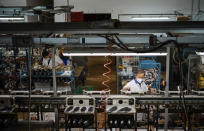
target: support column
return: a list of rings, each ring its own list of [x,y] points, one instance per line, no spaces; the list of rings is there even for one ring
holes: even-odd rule
[[[116,56],[116,75],[117,89],[117,94],[120,94],[119,81],[119,71],[118,67],[119,63],[119,56]]]
[[[55,53],[56,49],[54,46],[52,49],[52,66],[53,80],[53,87],[54,97],[58,96],[57,95],[56,79],[56,75],[55,62]],[[54,105],[55,119],[55,131],[59,131],[59,124],[58,115],[59,117],[57,105]]]
[[[169,85],[169,81],[170,67],[170,61],[171,53],[170,55],[171,51],[170,47],[167,47],[167,51],[166,64],[166,80],[165,95],[166,99],[168,97]],[[168,107],[166,106],[168,103],[167,101],[165,104],[165,123],[164,127],[165,131],[168,131]]]

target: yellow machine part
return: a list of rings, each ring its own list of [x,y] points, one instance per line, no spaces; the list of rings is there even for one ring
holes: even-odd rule
[[[198,78],[197,85],[198,83],[198,88],[200,89],[204,89],[204,75],[200,74]]]

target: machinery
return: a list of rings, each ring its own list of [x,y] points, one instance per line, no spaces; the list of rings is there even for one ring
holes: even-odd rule
[[[0,95],[1,105],[6,105],[6,108],[1,108],[0,113],[2,117],[9,114],[15,114],[11,117],[16,118],[16,114],[23,112],[29,114],[27,120],[31,124],[30,114],[37,114],[37,120],[45,120],[43,113],[51,112],[54,113],[55,129],[63,128],[67,129],[76,128],[81,128],[86,129],[93,128],[98,129],[98,111],[103,112],[105,117],[104,122],[105,128],[135,129],[144,128],[150,130],[150,125],[154,125],[155,129],[163,128],[167,130],[174,126],[186,130],[186,128],[190,129],[197,126],[203,126],[202,119],[202,115],[204,107],[204,98],[203,94],[199,89],[197,94],[193,89],[197,88],[202,89],[203,76],[198,74],[199,78],[194,80],[189,77],[184,77],[187,71],[180,66],[185,63],[179,55],[183,47],[192,47],[199,48],[203,46],[204,41],[202,33],[204,33],[204,22],[151,22],[130,22],[106,21],[95,23],[93,22],[87,23],[4,23],[0,24],[0,35],[1,33],[0,44],[1,47],[16,47],[20,46],[25,48],[22,59],[16,62],[15,59],[20,57],[12,58],[12,53],[15,56],[16,52],[8,52],[6,59],[2,54],[1,64],[4,63],[1,67],[9,77],[1,78],[1,80],[7,78],[5,86],[12,90]],[[146,95],[142,94],[126,93],[121,95],[119,85],[117,94],[103,93],[106,91],[97,92],[93,91],[92,93],[88,92],[82,95],[67,95],[57,92],[57,82],[59,81],[68,85],[71,79],[57,74],[58,70],[54,68],[50,69],[40,68],[32,68],[29,62],[35,62],[32,57],[32,48],[45,48],[47,45],[54,50],[59,46],[64,46],[68,47],[67,51],[63,53],[70,56],[76,53],[88,53],[89,55],[95,53],[106,53],[116,56],[120,53],[127,54],[133,53],[139,55],[148,55],[149,52],[153,53],[165,54],[166,60],[166,83],[163,92],[158,92]],[[148,33],[163,33],[170,34],[167,32],[178,33],[185,33],[182,37],[167,36],[163,37],[157,37],[155,42],[152,45],[149,35],[140,35]],[[175,63],[178,62],[176,66],[176,76],[181,79],[177,80],[176,86],[172,86],[175,92],[171,93],[171,89],[170,85],[175,79],[171,76],[172,56],[178,59]],[[33,82],[45,83],[49,83],[49,90],[37,94],[37,90],[46,89],[44,84],[43,88],[39,88],[35,91],[32,87]],[[173,113],[179,117],[181,124],[177,125],[171,121],[168,114]],[[190,65],[188,71],[190,76],[198,75],[193,70],[193,66]],[[8,127],[7,118],[1,117],[0,124]],[[20,82],[27,83],[19,91],[14,90],[18,85]],[[183,81],[187,78],[191,79],[187,85],[190,85],[187,92]],[[138,118],[139,113],[144,113],[146,120],[141,122]],[[67,73],[73,77],[72,69],[66,68]],[[18,65],[22,65],[21,70],[14,70]],[[110,46],[106,43],[112,43],[111,51],[106,49]],[[172,50],[178,50],[179,53],[172,54]],[[60,37],[54,37],[60,33],[65,33]],[[7,69],[11,63],[13,63],[11,70]],[[18,81],[19,83],[14,83],[10,80]],[[195,82],[199,80],[199,87]],[[195,123],[192,118],[197,119]],[[17,77],[12,79],[12,75]],[[187,31],[188,35],[184,35]],[[144,44],[147,48],[143,48]],[[179,72],[184,71],[184,74]],[[158,83],[156,86],[159,87]]]
[[[168,105],[169,113],[184,114],[184,110],[180,105],[182,102],[179,96],[175,95],[171,95],[167,98],[164,98],[164,95],[144,95],[127,94],[123,95],[109,95],[106,100],[106,104],[105,113],[107,117],[105,121],[107,126],[106,128],[113,129],[111,128],[130,129],[139,129],[143,125],[148,125],[145,128],[149,129],[152,124],[151,112],[155,115],[154,124],[157,129],[162,128],[162,124],[159,122],[163,119],[161,116],[165,111],[165,109]],[[97,118],[97,110],[96,103],[102,103],[98,105],[104,105],[101,101],[104,95],[92,95],[89,94],[85,95],[71,95],[69,96],[61,95],[58,97],[54,97],[47,95],[31,95],[31,104],[30,108],[31,112],[53,112],[56,105],[58,109],[59,116],[64,115],[65,123],[63,124],[67,129],[76,128],[93,129],[97,129]],[[8,114],[13,112],[28,112],[29,107],[27,103],[29,102],[29,95],[0,95],[0,100],[5,99],[10,102],[6,102],[8,106],[3,109],[2,108],[0,113]],[[192,112],[188,114],[189,119],[195,115],[203,112],[204,106],[204,96],[190,95],[185,95],[185,101],[186,107]],[[142,113],[147,114],[147,120],[141,123],[138,119],[138,113]],[[184,123],[184,119],[180,126],[169,121],[169,128],[174,127],[172,128],[178,127],[183,128],[185,121]],[[195,123],[191,122],[192,125],[196,124],[198,125],[202,125],[202,121],[198,121]],[[196,119],[202,119],[202,116],[195,118]],[[3,114],[1,118],[3,121]]]
[[[107,96],[106,103],[107,103],[106,107],[106,111],[108,118],[108,127],[111,128],[119,128],[130,129],[134,128],[135,122],[135,115],[136,111],[135,106],[135,101],[134,97],[124,96],[117,96],[112,95],[108,97]]]
[[[65,123],[67,128],[93,128],[97,126],[95,124],[94,126],[95,116],[94,118],[95,112],[95,102],[94,98],[93,98],[89,96],[84,95],[80,96],[70,96],[66,98],[66,108],[64,112],[66,115],[66,123]]]

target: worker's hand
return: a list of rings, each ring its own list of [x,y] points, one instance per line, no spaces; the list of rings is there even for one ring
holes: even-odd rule
[[[130,89],[130,87],[125,87],[120,90],[122,91],[129,91]]]
[[[152,86],[152,83],[149,85],[147,85],[147,87],[149,90]]]

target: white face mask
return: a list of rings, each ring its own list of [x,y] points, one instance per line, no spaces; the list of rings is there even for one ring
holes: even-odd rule
[[[142,84],[143,80],[142,78],[138,78],[137,80],[140,84],[141,82]]]

